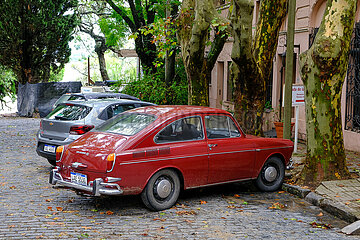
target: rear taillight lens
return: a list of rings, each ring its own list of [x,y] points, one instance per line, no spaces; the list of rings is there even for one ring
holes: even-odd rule
[[[94,125],[74,125],[76,126],[71,126],[70,129],[69,133],[75,135],[80,135],[84,134],[94,128]]]
[[[44,130],[42,128],[42,119],[40,122],[40,130]]]
[[[56,161],[60,161],[64,150],[64,146],[58,146],[56,149]]]
[[[107,158],[107,172],[111,172],[113,169],[115,162],[116,157],[115,153],[111,153],[113,154],[109,154]]]

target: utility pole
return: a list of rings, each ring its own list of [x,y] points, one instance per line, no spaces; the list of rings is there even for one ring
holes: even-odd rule
[[[283,139],[291,139],[291,130],[292,96],[292,90],[293,68],[294,44],[295,22],[296,0],[289,0],[288,11],[288,19],[286,47],[286,56],[285,77],[284,100],[284,120]]]

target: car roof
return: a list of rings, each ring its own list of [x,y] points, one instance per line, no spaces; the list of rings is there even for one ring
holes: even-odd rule
[[[91,99],[105,97],[131,97],[131,99],[138,99],[138,98],[131,96],[127,94],[120,93],[108,92],[91,92],[87,93],[69,93],[65,95],[78,96],[79,96],[83,97],[87,99]]]
[[[91,107],[100,107],[107,106],[113,104],[119,103],[124,104],[139,104],[143,103],[145,104],[154,105],[154,104],[146,102],[134,100],[124,99],[117,99],[107,98],[105,99],[90,99],[86,101],[82,100],[78,100],[66,101],[60,104],[62,104],[62,105],[66,104],[70,104],[86,106]]]
[[[168,118],[176,116],[184,115],[188,115],[207,114],[229,114],[229,112],[225,111],[225,110],[207,107],[199,106],[176,105],[175,105],[162,105],[158,106],[149,106],[142,108],[133,109],[127,112],[140,113],[144,113],[154,115],[158,117],[160,116],[163,117]]]

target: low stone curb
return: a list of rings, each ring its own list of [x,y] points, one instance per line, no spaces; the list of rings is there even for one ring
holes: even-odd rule
[[[282,186],[283,190],[288,192],[301,198],[303,198],[310,203],[317,206],[335,216],[350,223],[352,223],[358,220],[359,220],[352,212],[350,208],[344,204],[339,202],[335,202],[331,200],[325,198],[320,195],[315,193],[308,189],[302,189],[301,187],[284,183]]]

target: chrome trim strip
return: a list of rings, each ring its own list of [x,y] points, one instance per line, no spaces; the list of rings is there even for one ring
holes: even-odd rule
[[[125,165],[132,164],[143,163],[159,161],[172,160],[180,159],[189,158],[197,157],[208,156],[208,154],[204,154],[202,155],[186,156],[182,157],[178,157],[162,159],[145,160],[144,161],[130,162],[120,163],[120,165]]]
[[[157,161],[174,160],[179,159],[196,157],[207,156],[217,155],[226,154],[236,153],[249,152],[254,152],[254,151],[258,152],[266,150],[280,149],[285,148],[292,148],[290,147],[277,147],[279,148],[274,148],[258,149],[254,149],[238,151],[228,152],[213,153],[207,154],[190,156],[178,157],[162,159],[158,159],[148,160],[133,162],[120,163],[120,165],[125,165],[141,163],[153,162]]]
[[[208,154],[211,155],[215,155],[228,154],[235,153],[250,152],[254,152],[255,150],[256,149],[253,149],[249,150],[244,150],[240,151],[226,152],[212,153]]]
[[[201,187],[205,187],[218,185],[232,183],[246,181],[255,179],[257,178],[245,178],[247,179],[233,180],[224,182],[216,183],[202,185],[190,187],[185,188],[187,189],[192,189]]]

